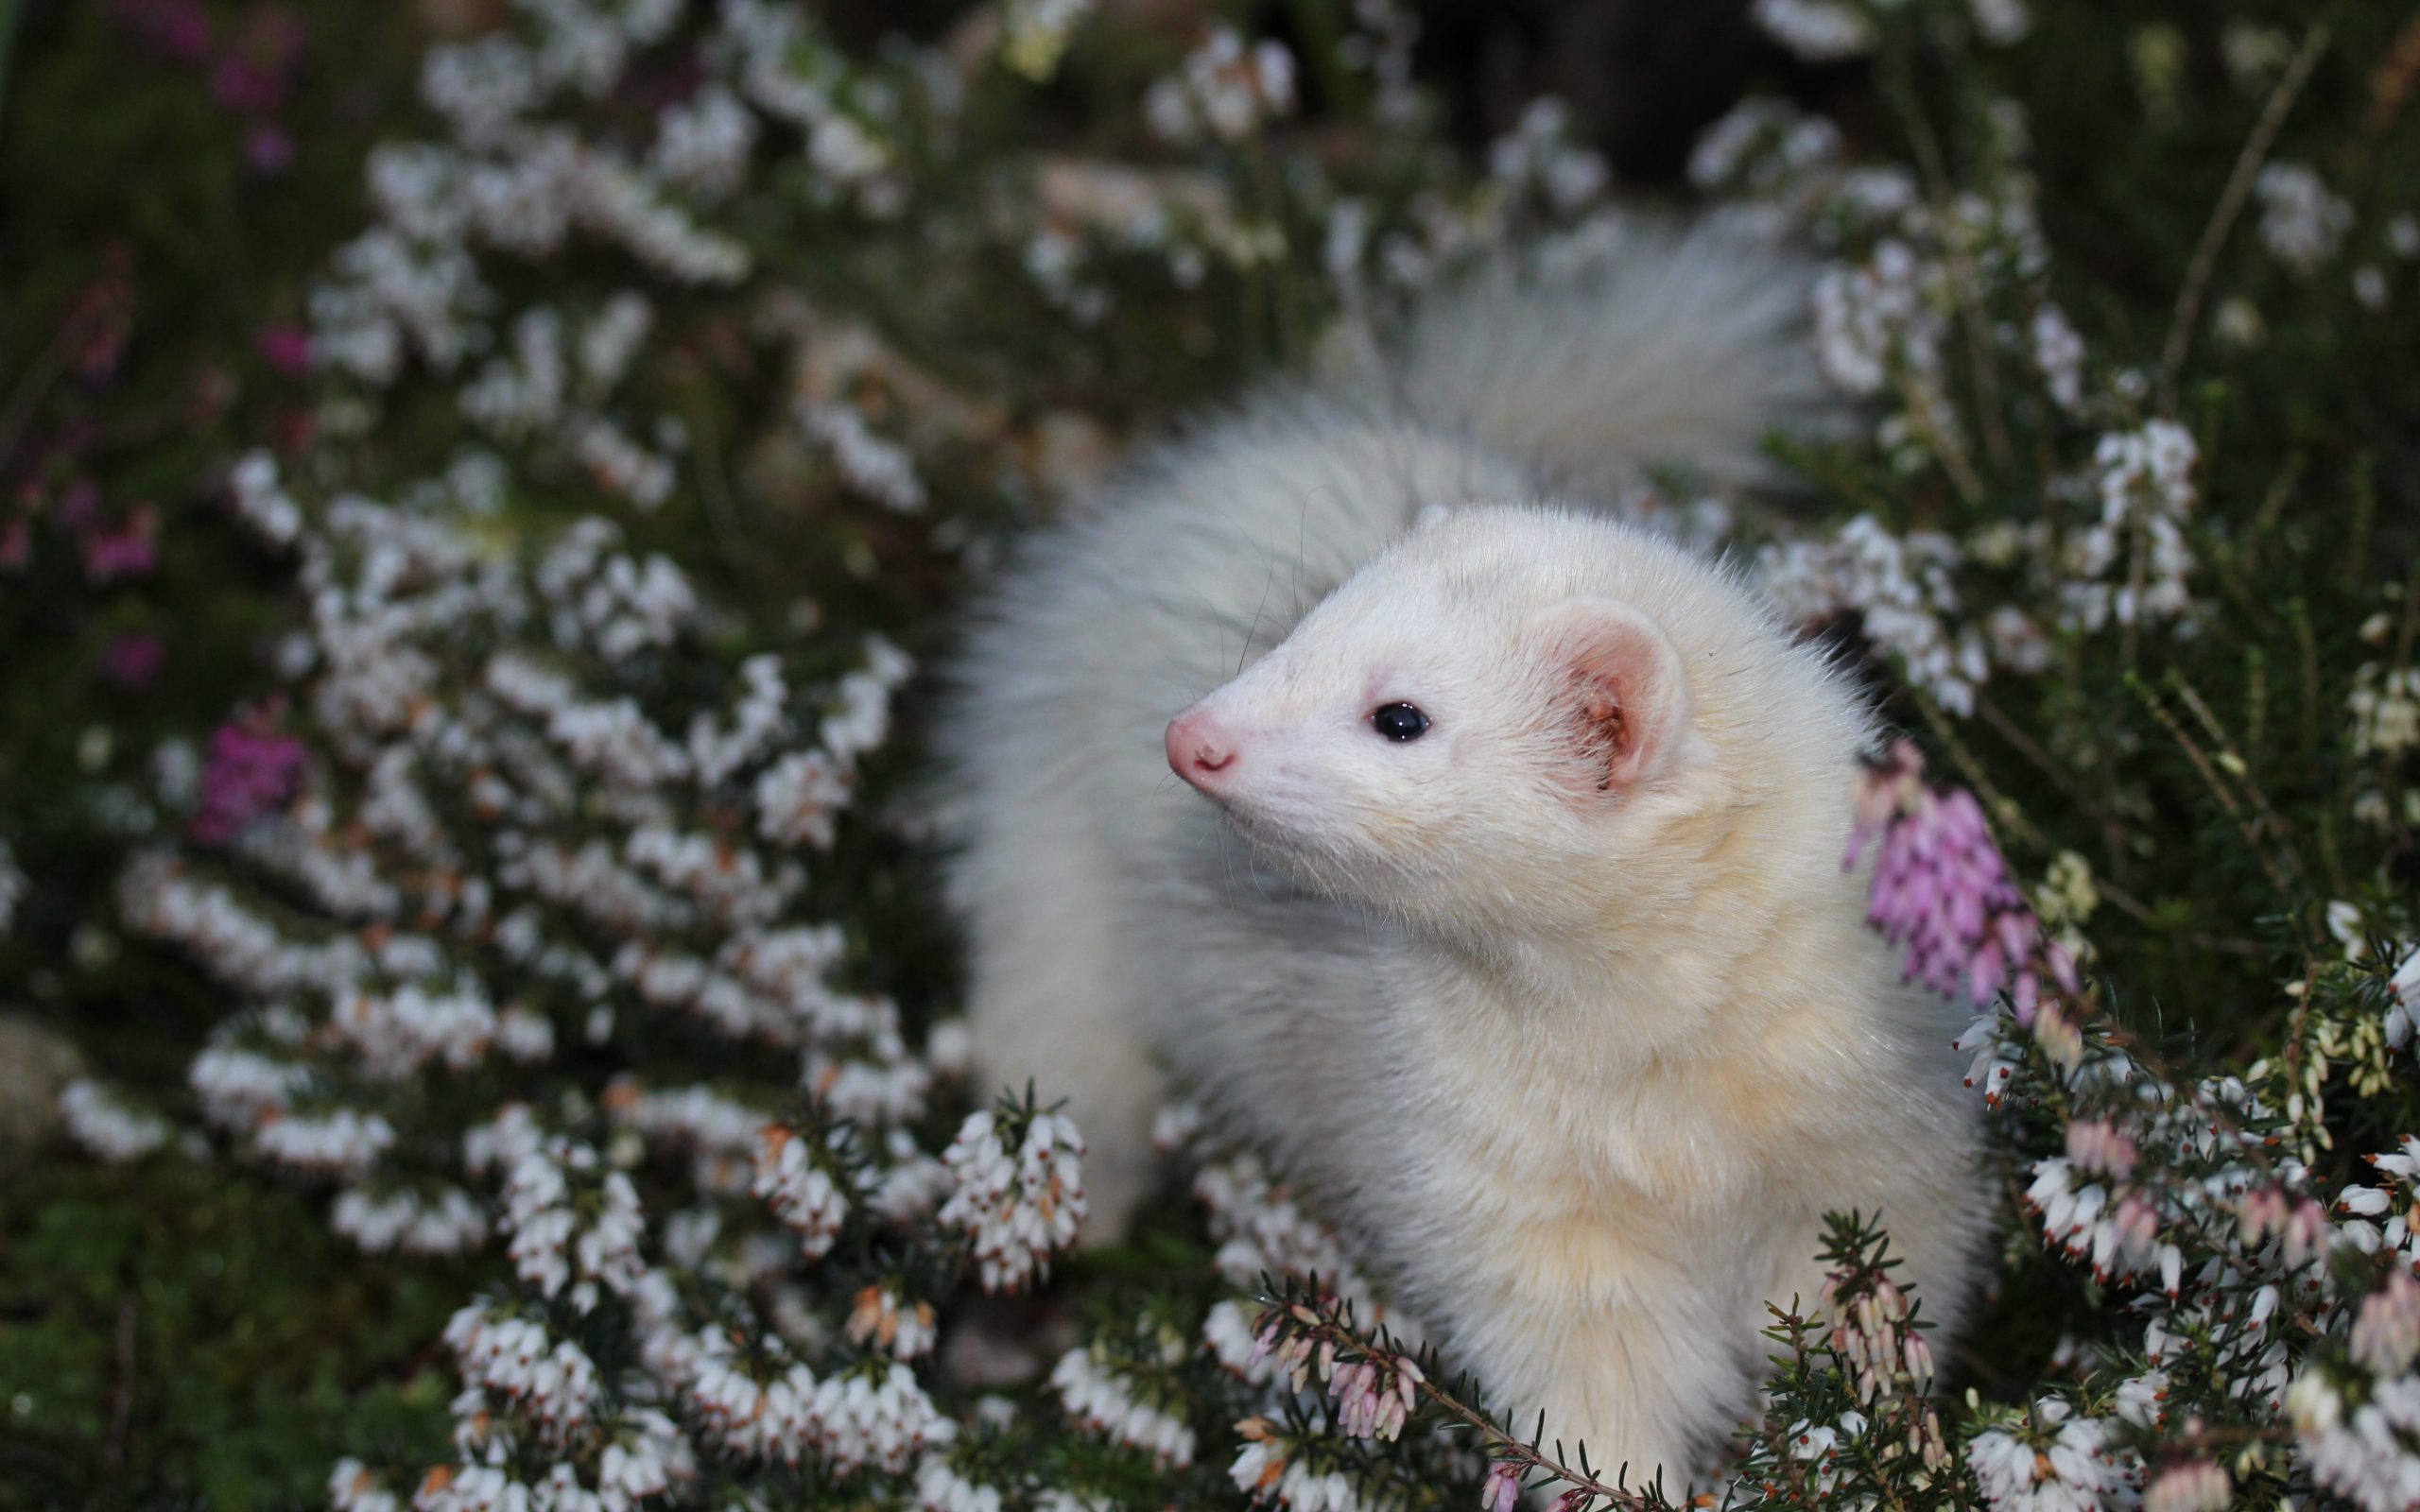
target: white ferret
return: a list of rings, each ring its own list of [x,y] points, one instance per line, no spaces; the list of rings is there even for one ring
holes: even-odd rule
[[[1904,987],[1891,951],[1864,925],[1862,879],[1843,871],[1858,761],[1876,731],[1858,691],[1740,578],[1656,536],[1570,507],[1666,457],[1718,474],[1752,472],[1762,436],[1820,405],[1802,333],[1803,266],[1745,234],[1703,227],[1686,234],[1629,234],[1608,252],[1499,266],[1426,311],[1393,350],[1327,382],[1277,385],[1139,465],[1108,496],[1027,541],[977,622],[940,724],[960,842],[950,883],[972,931],[971,1028],[984,1075],[1063,1097],[1086,1135],[1094,1231],[1113,1236],[1147,1188],[1163,1057],[1231,1129],[1268,1151],[1495,1401],[1642,1481],[1685,1482],[1755,1400],[1770,1301],[1815,1300],[1824,1214],[1878,1212],[1936,1322],[1956,1322],[1980,1227],[1973,1100],[1961,1090],[1945,1007]]]

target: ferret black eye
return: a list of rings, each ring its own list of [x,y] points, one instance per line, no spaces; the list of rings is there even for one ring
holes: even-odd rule
[[[1375,709],[1371,717],[1374,729],[1389,739],[1398,742],[1408,742],[1418,738],[1429,729],[1430,719],[1418,708],[1409,702],[1394,702]]]

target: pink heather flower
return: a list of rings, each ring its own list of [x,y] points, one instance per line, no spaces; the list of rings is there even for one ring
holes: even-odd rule
[[[210,77],[213,95],[228,110],[257,117],[279,111],[286,101],[305,43],[306,28],[301,16],[282,6],[256,5],[249,9],[219,55]]]
[[[2204,1459],[2177,1463],[2163,1470],[2144,1493],[2142,1504],[2145,1512],[2221,1512],[2230,1504],[2231,1481],[2224,1468]]]
[[[212,37],[209,16],[201,0],[120,0],[112,8],[114,19],[144,43],[172,60],[187,64],[199,62],[209,52]]]
[[[103,654],[102,672],[112,681],[130,690],[139,691],[147,686],[157,675],[164,658],[164,644],[157,635],[134,630],[114,638]]]
[[[1868,919],[1890,941],[1906,946],[1905,975],[1948,996],[1962,990],[1979,1005],[2010,989],[2020,1023],[2031,1023],[2046,970],[2063,990],[2077,990],[2075,969],[2063,949],[2043,940],[2038,921],[2012,880],[1979,802],[1964,789],[1935,790],[1924,783],[1922,756],[1910,742],[1898,741],[1882,765],[1865,773],[1858,798],[1858,821],[1843,866],[1852,868],[1878,839]]]
[[[147,576],[157,568],[156,514],[147,507],[135,509],[115,528],[89,530],[80,538],[86,580],[98,584],[119,578]]]
[[[2069,1125],[2066,1134],[2067,1158],[2079,1168],[2099,1172],[2122,1179],[2130,1174],[2138,1153],[2133,1138],[2110,1123],[2085,1119]]]
[[[1517,1503],[1520,1490],[1520,1467],[1510,1461],[1499,1461],[1491,1467],[1483,1483],[1479,1505],[1481,1512],[1512,1512]]]
[[[61,528],[80,534],[89,533],[96,528],[100,511],[100,498],[97,485],[89,478],[78,478],[58,494],[54,507],[57,521]]]
[[[291,137],[281,128],[271,123],[262,123],[247,133],[244,149],[247,164],[256,173],[264,177],[273,177],[290,166],[296,153]]]
[[[2389,1273],[2385,1285],[2363,1301],[2350,1334],[2348,1347],[2355,1361],[2383,1378],[2402,1374],[2420,1352],[2420,1284],[2408,1270],[2397,1268]]]
[[[231,840],[255,820],[283,804],[296,789],[307,761],[307,750],[297,737],[269,729],[268,717],[254,713],[228,721],[214,732],[203,769],[201,805],[190,827],[196,839],[216,845]]]
[[[297,323],[280,323],[263,327],[256,336],[256,352],[273,370],[287,376],[298,375],[307,370],[312,359],[308,329]]]

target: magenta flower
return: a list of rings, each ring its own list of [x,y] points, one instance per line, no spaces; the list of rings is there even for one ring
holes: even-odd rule
[[[274,370],[288,377],[307,371],[310,362],[310,343],[307,330],[299,324],[280,323],[263,327],[256,336],[256,350],[264,361]]]
[[[247,163],[254,172],[264,177],[272,177],[285,171],[293,162],[295,147],[291,137],[279,126],[273,123],[264,123],[254,127],[246,135],[244,151]]]
[[[2011,878],[1979,803],[1964,789],[1936,790],[1924,783],[1922,755],[1905,740],[1896,742],[1882,765],[1869,769],[1858,795],[1858,819],[1843,866],[1852,868],[1878,837],[1868,919],[1891,942],[1906,947],[1905,976],[1947,996],[1963,992],[1979,1005],[2009,989],[2019,1022],[2031,1024],[2046,971],[2065,992],[2079,990],[2075,969],[2064,950],[2044,940],[2038,920]]]
[[[164,659],[164,644],[158,636],[147,632],[135,631],[118,635],[105,650],[102,660],[102,673],[112,681],[130,690],[139,691],[148,686],[158,673]]]
[[[174,61],[190,64],[199,62],[211,50],[212,33],[209,18],[201,0],[118,0],[112,8],[115,20],[147,45]]]
[[[231,112],[263,117],[280,111],[286,101],[303,51],[306,32],[301,17],[282,6],[254,6],[248,10],[220,52],[212,72],[211,86],[215,97]]]
[[[137,508],[112,529],[86,528],[80,538],[85,576],[89,582],[100,583],[118,578],[146,576],[157,567],[156,515],[149,507]]]
[[[205,843],[223,844],[234,838],[258,818],[282,806],[294,793],[307,763],[307,749],[298,738],[270,728],[271,713],[249,713],[228,721],[214,732],[203,769],[201,804],[190,826],[193,836]]]

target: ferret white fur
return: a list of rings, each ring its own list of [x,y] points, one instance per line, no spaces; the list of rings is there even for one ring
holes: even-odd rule
[[[1114,1234],[1148,1183],[1157,1053],[1311,1194],[1458,1365],[1476,1368],[1497,1403],[1672,1489],[1754,1402],[1769,1300],[1814,1299],[1823,1213],[1878,1211],[1935,1321],[1955,1324],[1979,1229],[1975,1114],[1949,1053],[1946,1009],[1902,986],[1891,952],[1862,923],[1862,879],[1843,872],[1857,757],[1876,734],[1858,692],[1738,577],[1653,536],[1584,512],[1485,504],[1604,491],[1651,458],[1749,472],[1762,432],[1809,411],[1819,391],[1795,332],[1806,283],[1797,264],[1734,232],[1704,230],[1643,235],[1578,264],[1499,267],[1424,315],[1388,358],[1323,385],[1280,385],[1149,459],[1095,507],[1027,541],[977,620],[940,726],[962,839],[951,881],[973,935],[971,1020],[983,1075],[1064,1096],[1086,1137],[1095,1232]],[[1404,700],[1431,723],[1408,742],[1379,733],[1372,712]]]

